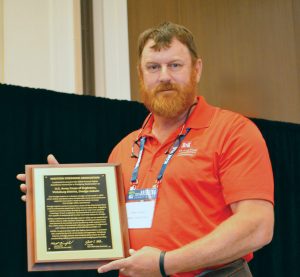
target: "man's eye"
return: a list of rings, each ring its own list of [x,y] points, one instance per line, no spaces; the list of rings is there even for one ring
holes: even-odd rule
[[[183,66],[181,64],[177,63],[171,63],[170,65],[169,63],[169,68],[173,70],[177,70],[181,68]]]
[[[160,68],[160,66],[156,64],[150,64],[152,65],[147,65],[147,67],[146,67],[149,72],[155,72],[159,70]]]

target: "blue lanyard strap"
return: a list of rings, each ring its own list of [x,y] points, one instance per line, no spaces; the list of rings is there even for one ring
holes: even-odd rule
[[[172,158],[179,147],[182,141],[189,132],[190,130],[190,128],[187,128],[185,133],[180,135],[179,135],[174,144],[170,152],[164,162],[161,168],[156,181],[158,183],[160,183],[163,177],[165,171],[171,159]]]
[[[187,128],[185,133],[178,136],[173,145],[172,148],[164,162],[160,170],[157,178],[156,183],[160,183],[163,177],[165,171],[171,159],[172,158],[179,147],[182,141],[190,131],[190,128]],[[145,144],[146,140],[146,137],[141,137],[140,142],[140,149],[137,161],[132,174],[131,181],[132,184],[135,185],[138,183],[138,173],[140,166],[140,165],[144,151]]]
[[[137,180],[138,174],[138,173],[142,157],[144,151],[145,141],[146,143],[146,138],[144,135],[140,140],[140,148],[138,158],[132,174],[131,181],[132,184],[137,184],[138,182],[138,178]]]

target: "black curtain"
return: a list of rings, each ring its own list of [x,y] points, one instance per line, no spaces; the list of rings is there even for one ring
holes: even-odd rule
[[[275,230],[273,240],[270,244],[259,251],[255,253],[255,257],[251,264],[251,268],[254,272],[254,276],[285,276],[294,277],[299,276],[298,262],[300,258],[300,217],[298,213],[300,209],[300,188],[299,184],[300,176],[300,125],[259,119],[252,119],[256,124],[262,133],[266,141],[269,151],[273,169],[275,188]]]
[[[46,155],[52,152],[61,163],[81,163],[106,162],[110,152],[116,143],[133,129],[139,128],[147,114],[146,110],[141,104],[128,101],[121,101],[85,96],[81,96],[13,86],[0,85],[0,107],[1,129],[0,139],[2,156],[0,160],[1,177],[0,184],[2,194],[1,207],[1,218],[0,239],[2,243],[0,254],[1,267],[0,276],[10,277],[23,276],[53,276],[60,277],[99,276],[95,270],[83,271],[49,272],[27,273],[26,231],[25,206],[20,200],[19,183],[15,178],[16,174],[24,171],[24,165],[46,163]],[[117,276],[113,272],[103,276]]]
[[[1,205],[1,221],[0,236],[2,248],[0,256],[1,263],[0,276],[58,276],[99,276],[95,270],[78,271],[45,272],[27,273],[27,266],[25,208],[20,199],[19,183],[15,178],[16,174],[24,171],[24,165],[46,163],[46,155],[52,152],[61,163],[76,163],[105,162],[114,145],[123,137],[131,131],[140,127],[147,113],[144,107],[136,102],[124,101],[60,93],[44,90],[4,85],[0,85],[1,151],[0,165],[1,173],[0,185],[2,194]],[[299,188],[297,184],[300,179],[299,173],[300,157],[300,125],[270,121],[258,119],[253,119],[265,137],[269,149],[275,177],[275,200],[276,224],[274,238],[271,244],[254,254],[256,258],[249,264],[255,276],[297,276],[297,262],[300,257],[299,248],[299,220],[297,214],[299,208]],[[103,276],[116,276],[116,273],[110,273]]]

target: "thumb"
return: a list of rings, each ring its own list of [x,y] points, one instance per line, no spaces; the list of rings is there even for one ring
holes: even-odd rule
[[[55,157],[53,156],[55,155],[50,154],[47,156],[47,160],[48,164],[59,164]]]
[[[135,254],[136,251],[133,249],[129,249],[129,253],[131,256]]]

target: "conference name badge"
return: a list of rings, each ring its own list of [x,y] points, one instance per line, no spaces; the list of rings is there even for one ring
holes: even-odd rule
[[[126,202],[126,207],[128,222],[128,228],[131,229],[147,228],[151,228],[153,219],[158,190],[157,188],[137,189],[132,188],[128,192]]]

